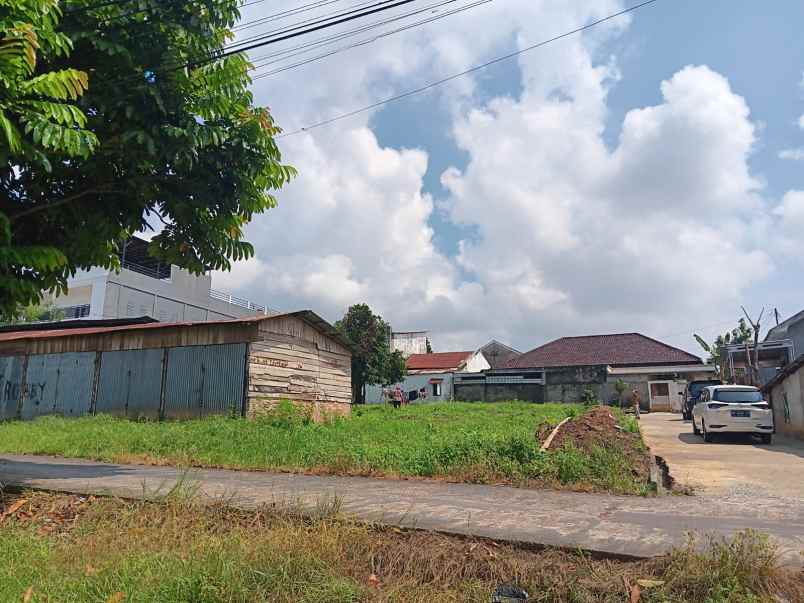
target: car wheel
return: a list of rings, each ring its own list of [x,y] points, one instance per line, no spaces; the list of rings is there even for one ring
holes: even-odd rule
[[[772,444],[772,434],[763,434],[762,433],[761,438],[762,443],[768,445]]]
[[[693,434],[696,435],[700,435],[700,430],[699,430],[695,421],[694,417],[692,417]]]
[[[713,442],[712,441],[712,434],[708,433],[706,429],[705,422],[702,418],[702,429],[704,442],[709,443]]]

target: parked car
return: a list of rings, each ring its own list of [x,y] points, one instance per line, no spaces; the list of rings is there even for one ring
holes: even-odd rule
[[[712,380],[698,380],[689,382],[686,386],[684,392],[679,392],[682,397],[682,415],[684,420],[692,420],[692,410],[697,400],[704,388],[713,385],[719,385],[723,382],[717,378]]]
[[[711,442],[715,433],[738,433],[759,434],[764,444],[771,444],[774,430],[773,415],[770,405],[763,398],[762,392],[757,387],[733,385],[716,385],[705,387],[693,408],[692,414],[693,432],[697,435],[702,435],[705,442]]]

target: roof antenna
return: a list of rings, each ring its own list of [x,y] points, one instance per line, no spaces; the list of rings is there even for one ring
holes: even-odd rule
[[[776,324],[776,326],[779,326],[780,323],[779,314],[778,308],[774,308],[774,312]]]

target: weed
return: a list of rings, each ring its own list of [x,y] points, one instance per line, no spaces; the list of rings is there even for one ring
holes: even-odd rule
[[[577,416],[584,410],[582,406],[517,402],[488,404],[454,403],[410,405],[403,412],[378,405],[358,408],[351,418],[334,420],[319,425],[311,421],[308,412],[284,400],[267,416],[253,421],[240,418],[214,417],[197,420],[140,423],[104,416],[69,419],[54,417],[0,425],[0,452],[56,455],[87,458],[110,462],[141,462],[176,465],[288,471],[309,470],[328,474],[353,475],[441,477],[479,483],[506,483],[604,489],[633,494],[642,492],[642,484],[636,479],[623,479],[631,464],[627,457],[585,455],[575,450],[542,455],[536,433],[539,424],[556,424],[566,416]],[[614,473],[610,477],[602,474],[606,466]]]
[[[744,532],[729,540],[713,539],[700,546],[693,541],[664,558],[646,561],[595,560],[581,553],[525,549],[484,540],[357,524],[325,513],[313,518],[264,508],[246,512],[221,505],[202,507],[194,501],[137,502],[103,499],[80,502],[80,512],[65,522],[65,531],[43,534],[50,510],[74,506],[77,497],[26,492],[26,521],[10,518],[0,526],[0,601],[18,601],[33,586],[31,602],[58,601],[194,602],[213,603],[258,601],[328,603],[376,602],[489,601],[492,590],[502,582],[518,584],[531,594],[532,603],[617,603],[630,599],[624,585],[649,580],[652,586],[642,591],[643,603],[757,603],[804,600],[804,585],[799,575],[777,568],[774,546],[755,532]]]

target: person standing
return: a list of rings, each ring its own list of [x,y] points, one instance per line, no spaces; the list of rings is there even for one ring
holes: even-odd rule
[[[403,394],[401,388],[398,383],[393,390],[393,408],[400,408],[403,402]]]
[[[640,395],[639,390],[635,387],[632,392],[631,397],[631,401],[633,406],[636,419],[639,420],[640,418]]]

